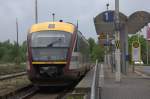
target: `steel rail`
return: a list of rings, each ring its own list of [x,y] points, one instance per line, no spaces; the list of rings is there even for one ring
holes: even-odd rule
[[[2,94],[1,96],[0,94],[0,99],[23,99],[21,97],[25,95],[27,92],[28,94],[30,90],[31,93],[31,88],[32,90],[34,86],[32,84],[28,84],[30,85],[27,85],[21,88],[19,88],[10,92]]]
[[[37,93],[39,89],[37,87],[33,86],[30,86],[32,87],[28,90],[27,91],[24,95],[23,95],[18,99],[26,99],[30,98],[35,94]]]

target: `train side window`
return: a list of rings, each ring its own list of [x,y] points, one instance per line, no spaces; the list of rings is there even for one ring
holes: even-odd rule
[[[71,61],[78,61],[78,56],[72,56]]]
[[[77,45],[78,40],[78,36],[77,34],[77,39],[75,47],[74,52],[77,52],[77,48],[78,44]]]

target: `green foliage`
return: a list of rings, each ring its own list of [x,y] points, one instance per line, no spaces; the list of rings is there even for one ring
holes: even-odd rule
[[[9,64],[6,63],[4,64],[0,64],[0,77],[1,75],[12,74],[13,73],[22,72],[26,70],[26,65],[24,64],[20,64],[18,67],[16,64],[12,63],[7,63]]]
[[[94,60],[98,59],[99,63],[100,62],[104,61],[104,48],[100,47],[99,45],[95,45],[92,52],[92,59]]]
[[[17,48],[17,43],[16,42],[12,43],[11,44],[9,40],[6,41],[2,42],[0,42],[0,63],[7,63],[5,62],[10,63],[15,63],[19,62],[18,63],[27,61],[26,60],[26,56],[25,53],[26,55],[26,51],[27,45],[26,47],[26,42],[23,42],[23,44],[18,46]]]
[[[139,36],[139,41],[141,45],[141,52],[142,60],[145,64],[146,62],[146,53],[147,55],[146,50],[146,40],[143,36]],[[129,50],[129,54],[131,57],[132,44],[133,41],[138,41],[138,35],[133,35],[135,36],[129,37],[128,41],[129,45],[129,49],[127,50]],[[130,61],[131,63],[131,58]]]
[[[92,53],[94,46],[96,46],[95,40],[93,38],[89,38],[88,40],[90,47],[89,46],[90,50],[90,53]]]
[[[89,46],[90,50],[90,56],[92,61],[95,61],[97,58],[100,62],[103,61],[104,57],[104,48],[102,47],[99,46],[101,45],[96,44],[94,39],[93,38],[89,38],[88,40],[89,44],[90,48]]]

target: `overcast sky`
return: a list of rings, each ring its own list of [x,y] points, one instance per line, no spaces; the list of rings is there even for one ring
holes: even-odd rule
[[[38,8],[39,22],[48,21],[52,21],[52,13],[55,13],[56,17],[56,21],[62,19],[67,22],[71,22],[76,23],[77,20],[79,20],[79,29],[86,37],[87,38],[92,37],[96,39],[97,37],[93,21],[93,17],[106,10],[106,3],[110,2],[110,7],[108,8],[114,10],[114,1],[116,0],[38,0]],[[16,25],[15,21],[17,16],[19,23],[19,42],[26,40],[26,38],[27,32],[30,26],[35,22],[34,15],[34,4],[35,0],[0,0],[0,41],[3,41],[9,39],[12,41],[16,40]],[[139,10],[146,11],[150,12],[150,0],[120,0],[120,11],[129,16],[131,14],[134,12]]]

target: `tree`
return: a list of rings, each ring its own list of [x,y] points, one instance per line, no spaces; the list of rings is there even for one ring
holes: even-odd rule
[[[92,54],[92,59],[94,60],[98,59],[99,63],[100,62],[104,61],[104,48],[103,47],[99,47],[101,46],[97,44],[97,45],[94,46]]]
[[[5,47],[0,47],[0,61],[4,55],[6,51]]]
[[[89,46],[90,50],[90,53],[92,53],[93,49],[96,45],[95,40],[93,38],[89,38],[88,40],[89,44],[90,48]]]
[[[24,41],[22,45],[20,47],[20,53],[21,61],[24,62],[26,61],[26,57],[27,47],[27,41]]]
[[[89,44],[90,48],[89,46],[90,52],[90,56],[92,61],[95,61],[97,58],[99,61],[103,61],[104,57],[104,48],[102,47],[100,47],[100,45],[95,43],[95,40],[93,38],[89,38],[88,40]]]
[[[16,42],[12,43],[11,44],[9,40],[7,40],[3,42],[0,42],[0,62],[2,63],[6,63],[6,62],[10,63],[11,62],[20,62],[18,63],[23,62],[27,61],[26,60],[26,52],[27,46],[26,41],[22,42],[24,43],[22,44],[17,47],[17,43]]]

